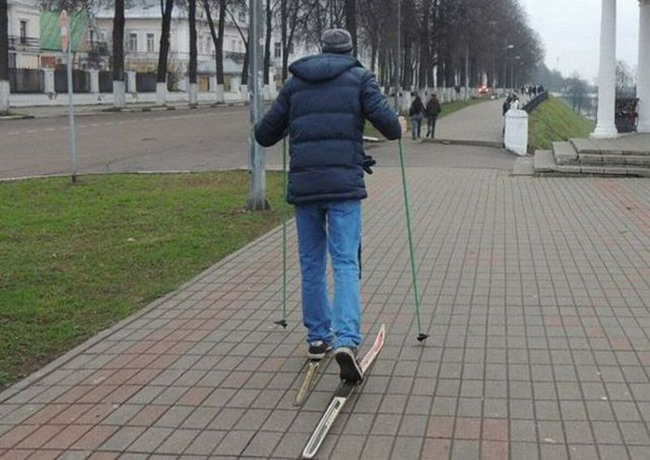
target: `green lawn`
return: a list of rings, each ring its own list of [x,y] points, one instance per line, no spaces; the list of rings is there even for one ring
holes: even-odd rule
[[[458,101],[442,104],[442,110],[439,116],[441,118],[467,107],[480,103],[488,101],[488,99],[477,98],[475,99],[471,99],[467,101]],[[373,126],[368,121],[365,126],[364,136],[375,137],[381,139],[385,137]],[[406,118],[409,130],[411,126],[410,118],[407,115],[409,114],[404,114]],[[424,128],[426,128],[426,120],[424,123]]]
[[[268,193],[272,211],[249,214],[244,209],[248,193],[249,175],[245,172],[168,175],[114,175],[81,177],[78,185],[72,186],[68,179],[52,178],[0,183],[0,331],[0,388],[30,373],[72,347],[172,290],[201,271],[281,223],[282,179],[280,174],[268,174]]]
[[[565,141],[571,138],[582,138],[587,137],[594,130],[595,126],[593,122],[582,117],[576,113],[567,105],[559,99],[553,98],[544,102],[531,114],[529,122],[529,151],[544,149],[552,149],[552,142]]]

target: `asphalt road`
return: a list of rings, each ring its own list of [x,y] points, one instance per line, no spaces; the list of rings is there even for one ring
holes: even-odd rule
[[[77,118],[78,171],[82,173],[150,171],[203,171],[246,167],[248,163],[248,136],[249,116],[247,107],[222,107],[185,110],[129,113],[116,113],[86,114]],[[0,121],[0,178],[21,177],[48,174],[67,174],[70,169],[67,117],[56,117]],[[414,143],[408,139],[405,143],[408,166],[485,168],[507,170],[513,168],[514,156],[498,149]],[[378,167],[399,165],[396,142],[368,145],[368,151],[378,160]],[[281,145],[267,150],[268,165],[278,168],[281,164]]]

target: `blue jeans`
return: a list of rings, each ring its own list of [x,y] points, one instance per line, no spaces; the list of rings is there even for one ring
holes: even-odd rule
[[[423,118],[423,116],[421,115],[411,116],[412,128],[412,139],[415,140],[419,138],[420,138],[421,130],[421,126]]]
[[[322,340],[330,344],[336,336],[335,347],[346,346],[357,346],[361,343],[360,325],[361,317],[360,294],[361,205],[359,200],[339,202],[326,202],[309,205],[296,205],[296,214],[302,281],[303,322],[308,331],[308,342]],[[332,262],[335,282],[333,305],[330,306],[327,289],[326,271],[328,248]]]

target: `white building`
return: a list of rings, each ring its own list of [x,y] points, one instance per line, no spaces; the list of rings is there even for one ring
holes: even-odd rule
[[[144,71],[156,71],[162,29],[162,15],[159,0],[137,0],[132,7],[125,10],[125,70]],[[188,12],[183,8],[175,6],[172,15],[170,35],[170,48],[168,62],[169,71],[184,77],[189,66],[190,49]],[[206,15],[201,7],[197,4],[197,29],[198,73],[216,73],[215,49]],[[241,35],[232,21],[227,19],[224,34],[224,69],[227,74],[233,75],[241,72],[245,53],[245,45]],[[98,10],[95,15],[95,26],[99,35],[98,40],[107,42],[112,53],[112,37],[114,10],[110,8]],[[244,37],[247,37],[247,14],[238,14],[237,19]],[[213,11],[215,27],[219,11]]]
[[[30,68],[35,69],[39,67],[40,45],[40,11],[39,0],[8,0],[8,24],[9,46],[9,64],[10,68]]]
[[[616,76],[616,56],[617,0],[601,0],[602,6],[601,22],[600,57],[597,127],[592,137],[598,139],[616,138],[618,134],[615,122]],[[638,0],[640,8],[639,52],[637,97],[639,101],[638,115],[638,133],[650,133],[650,0]]]

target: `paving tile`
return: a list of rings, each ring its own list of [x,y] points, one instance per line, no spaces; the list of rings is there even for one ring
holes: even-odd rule
[[[170,428],[156,428],[152,427],[145,431],[128,447],[129,451],[146,453],[149,452],[155,452],[158,447],[170,437],[174,430]]]
[[[361,460],[377,460],[390,459],[392,447],[394,442],[394,438],[382,436],[368,436],[367,440],[361,455]]]
[[[227,455],[240,456],[246,448],[251,440],[255,435],[255,431],[237,431],[233,430],[228,433],[214,452],[214,454],[221,455]]]
[[[200,430],[194,430],[178,429],[168,436],[164,442],[155,452],[162,454],[178,455],[183,454],[185,450],[199,434]]]
[[[185,455],[210,455],[221,442],[228,432],[222,431],[207,430],[199,433],[190,444],[185,451]]]

